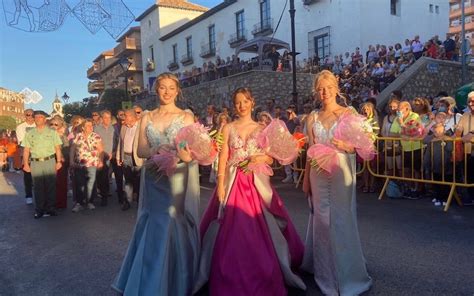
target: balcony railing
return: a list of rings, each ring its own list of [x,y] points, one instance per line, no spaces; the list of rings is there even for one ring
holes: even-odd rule
[[[192,52],[188,53],[182,56],[182,57],[180,61],[184,66],[188,65],[193,64],[193,59]]]
[[[268,35],[273,33],[273,19],[271,18],[267,19],[266,19],[254,25],[254,29],[252,30],[252,34],[255,36],[263,36]]]
[[[205,58],[211,57],[216,55],[216,51],[215,44],[212,45],[212,47],[209,43],[201,47],[201,50],[200,57]]]
[[[228,43],[231,48],[234,48],[247,41],[247,30],[242,31],[244,32],[240,32],[232,34],[230,36]]]
[[[172,60],[170,61],[169,62],[167,67],[169,70],[170,71],[174,71],[178,69],[179,69],[179,65],[177,61]]]
[[[100,80],[96,80],[98,81],[92,81],[88,83],[88,92],[91,93],[99,93],[103,91],[105,87],[104,81]]]
[[[140,40],[135,38],[125,37],[114,49],[114,56],[118,57],[125,54],[130,54],[130,53],[135,51],[139,51],[141,48]]]
[[[99,69],[98,65],[92,65],[87,71],[87,78],[90,79],[98,79],[100,75]]]

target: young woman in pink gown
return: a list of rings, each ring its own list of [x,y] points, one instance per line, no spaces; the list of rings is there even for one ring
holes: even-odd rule
[[[271,164],[273,160],[258,147],[257,138],[263,127],[253,120],[251,114],[255,102],[249,89],[239,88],[234,93],[233,98],[234,106],[239,118],[235,121],[226,125],[223,130],[224,143],[219,156],[217,187],[201,222],[200,229],[202,240],[202,248],[200,270],[200,279],[194,288],[196,292],[208,279],[210,295],[273,295],[287,295],[286,285],[306,289],[304,282],[292,271],[301,265],[304,249],[303,244],[296,231],[280,198],[271,186],[269,176],[244,170],[242,162],[249,161],[249,167],[255,164]]]

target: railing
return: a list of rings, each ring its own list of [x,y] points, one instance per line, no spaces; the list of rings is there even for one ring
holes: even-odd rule
[[[100,75],[98,68],[99,69],[98,65],[92,65],[87,71],[87,78],[92,79],[97,79]]]
[[[179,65],[177,61],[173,60],[171,60],[170,62],[169,60],[168,66],[167,66],[170,71],[174,71],[178,69],[179,69]]]
[[[261,35],[265,35],[272,34],[273,32],[273,19],[271,18],[267,19],[266,19],[254,25],[254,29],[252,30],[252,34],[256,36]]]
[[[210,43],[208,43],[201,47],[201,50],[200,57],[204,58],[211,57],[216,55],[216,50],[215,45],[214,43],[212,47]]]
[[[184,65],[189,65],[193,63],[193,59],[192,52],[188,53],[182,56],[181,60],[179,61]]]
[[[247,30],[243,30],[242,32],[235,33],[230,35],[230,37],[228,41],[229,46],[232,48],[234,48],[243,43],[247,41]]]
[[[105,89],[105,85],[104,81],[100,80],[96,80],[98,81],[92,81],[88,83],[88,92],[91,93],[95,93],[100,92]]]
[[[386,179],[378,199],[382,199],[389,182],[393,180],[434,184],[449,186],[450,190],[444,210],[446,212],[449,208],[453,198],[462,207],[462,202],[456,191],[456,187],[474,187],[474,183],[469,183],[468,180],[472,178],[473,170],[468,168],[467,157],[469,156],[466,154],[460,156],[457,147],[465,145],[460,138],[446,138],[439,141],[434,141],[424,144],[422,139],[405,139],[385,137],[379,137],[376,141],[377,150],[382,152],[378,153],[373,166],[365,166],[373,176]],[[410,151],[403,151],[400,145],[400,141],[406,141],[405,145]],[[436,163],[440,162],[441,167],[435,166],[435,152],[442,158],[436,160]],[[413,150],[416,146],[423,148]],[[408,161],[409,165],[405,165]]]

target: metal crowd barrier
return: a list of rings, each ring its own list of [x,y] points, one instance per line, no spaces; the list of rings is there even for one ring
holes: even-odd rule
[[[468,155],[464,153],[462,159],[457,162],[451,160],[456,159],[456,143],[462,142],[461,138],[446,138],[441,141],[436,142],[432,141],[424,144],[422,139],[416,138],[407,138],[377,137],[376,145],[378,153],[373,161],[375,164],[364,166],[374,177],[385,178],[384,184],[379,196],[379,201],[383,198],[389,182],[392,180],[397,180],[411,182],[417,182],[450,186],[450,191],[443,211],[447,212],[454,196],[457,203],[462,207],[462,202],[456,191],[456,187],[473,187],[474,183],[467,183],[468,175],[474,174],[473,168],[468,169],[467,160]],[[434,160],[435,149],[441,150],[441,160],[436,161],[441,163],[441,171],[438,167],[434,167],[435,159]],[[412,148],[418,145],[422,146],[420,159],[421,163],[415,163],[416,157],[415,152]],[[412,150],[404,153],[400,141],[406,141],[407,150]],[[415,165],[422,168],[419,172],[419,177],[415,173]],[[405,166],[405,157],[409,157],[409,167]],[[392,169],[389,173],[389,164],[391,164]],[[428,152],[428,159],[425,161],[425,156]],[[434,174],[435,169],[441,174]],[[435,147],[438,143],[440,147]]]

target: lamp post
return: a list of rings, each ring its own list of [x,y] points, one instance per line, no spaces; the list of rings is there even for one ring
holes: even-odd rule
[[[61,97],[64,103],[67,104],[70,97],[67,95],[67,92],[64,92],[63,96]]]
[[[296,57],[299,53],[296,52],[295,30],[295,9],[294,0],[290,0],[290,7],[289,11],[290,15],[291,31],[291,44],[292,50],[291,54],[292,58],[292,82],[293,86],[292,91],[292,96],[293,104],[294,104],[297,110],[298,106],[298,94],[297,89],[296,68]]]
[[[466,47],[465,26],[465,1],[461,0],[461,36],[462,40],[461,45],[461,59],[462,71],[461,78],[462,84],[463,86],[466,82]]]
[[[125,83],[126,101],[128,101],[128,71],[132,64],[128,58],[126,57],[122,57],[119,61],[119,65],[120,65],[124,73]]]

